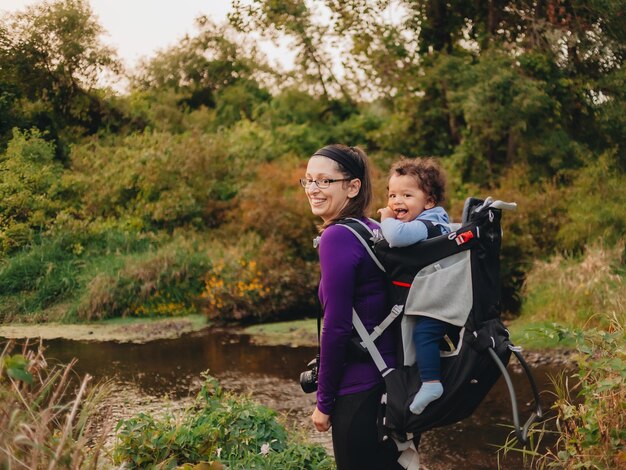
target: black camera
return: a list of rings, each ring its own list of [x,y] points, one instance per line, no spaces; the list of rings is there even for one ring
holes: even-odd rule
[[[309,370],[305,371],[300,374],[300,383],[302,390],[306,393],[311,393],[317,391],[318,381],[319,355],[307,364]]]

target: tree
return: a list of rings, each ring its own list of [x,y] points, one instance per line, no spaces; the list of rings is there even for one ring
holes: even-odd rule
[[[119,73],[122,69],[112,49],[102,44],[100,37],[104,31],[94,16],[86,0],[60,0],[59,1],[38,3],[19,12],[5,16],[0,23],[0,81],[5,98],[8,90],[15,95],[15,104],[23,108],[21,114],[26,126],[33,125],[49,131],[50,137],[55,137],[68,126],[76,126],[88,132],[94,132],[102,125],[121,118],[120,113],[103,99],[101,90],[97,90],[98,79],[106,72]],[[68,135],[76,133],[74,128]],[[14,124],[20,124],[18,118]]]
[[[312,87],[313,91],[320,94],[327,100],[336,92],[342,95],[346,100],[351,101],[351,97],[348,90],[337,77],[333,69],[331,52],[323,46],[331,31],[330,26],[315,21],[315,11],[304,2],[299,0],[255,0],[245,4],[239,0],[233,0],[233,13],[229,14],[229,19],[232,25],[239,31],[246,33],[258,32],[273,39],[277,39],[282,34],[288,35],[293,41],[292,47],[295,51],[296,71],[296,80]]]
[[[154,57],[141,63],[138,73],[132,77],[132,85],[135,90],[157,90],[163,88],[172,89],[187,96],[193,106],[202,104],[214,107],[214,97],[215,93],[226,88],[241,79],[252,79],[254,73],[259,71],[272,72],[255,49],[246,50],[231,37],[232,33],[227,27],[214,24],[204,15],[195,20],[200,33],[194,36],[185,36],[178,45],[158,52]]]

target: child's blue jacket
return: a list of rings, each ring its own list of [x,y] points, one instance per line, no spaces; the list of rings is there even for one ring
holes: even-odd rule
[[[387,218],[381,224],[382,232],[390,247],[401,247],[408,246],[428,238],[428,230],[425,224],[420,220],[428,220],[440,228],[442,234],[450,232],[448,214],[442,207],[438,206],[425,210],[415,219],[409,222],[402,222],[392,218]]]

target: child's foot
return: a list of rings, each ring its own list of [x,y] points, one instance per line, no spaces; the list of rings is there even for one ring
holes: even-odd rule
[[[443,392],[443,387],[441,382],[424,382],[409,407],[412,413],[418,415],[422,413],[428,404],[442,396]]]

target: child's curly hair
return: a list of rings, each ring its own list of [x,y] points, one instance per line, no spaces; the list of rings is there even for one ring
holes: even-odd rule
[[[432,157],[411,159],[404,157],[393,164],[389,173],[389,177],[396,175],[401,176],[405,175],[413,177],[417,183],[419,187],[435,205],[440,205],[445,199],[446,176],[443,170],[437,161]]]

